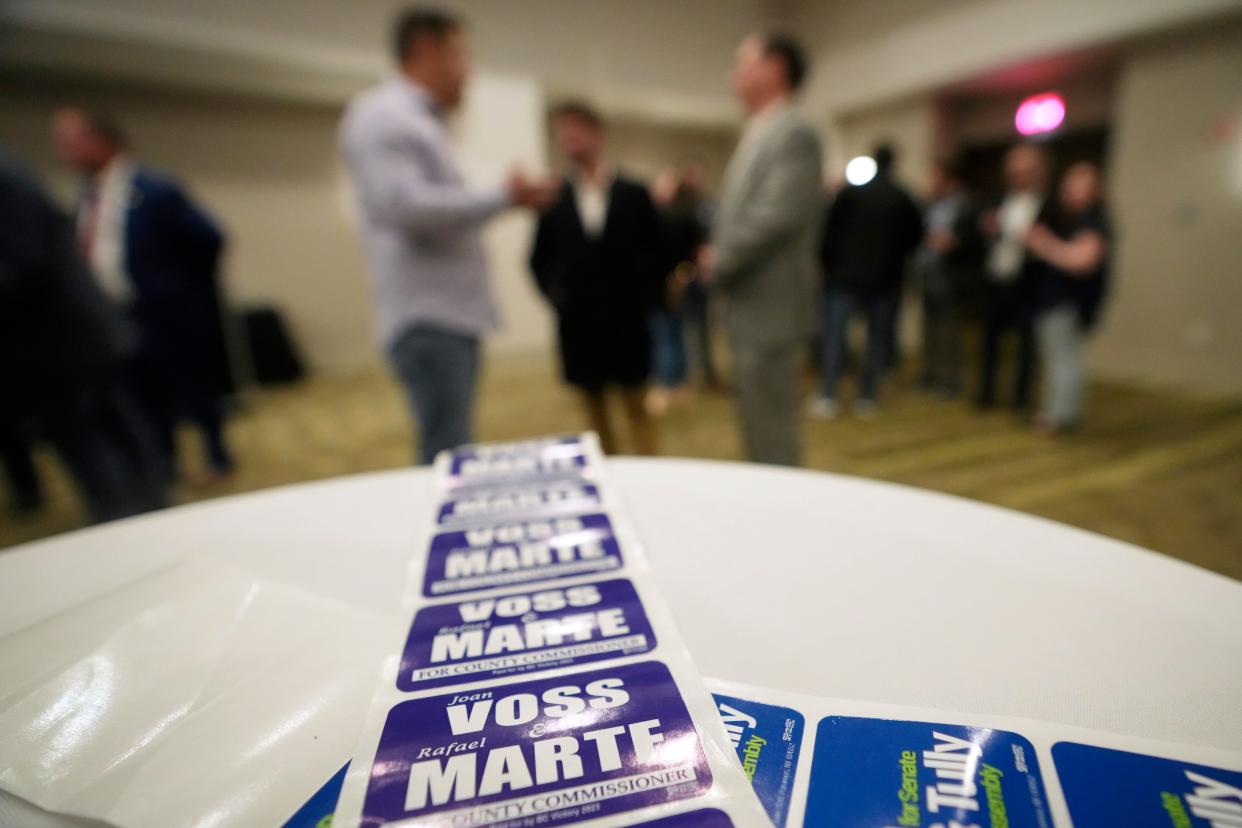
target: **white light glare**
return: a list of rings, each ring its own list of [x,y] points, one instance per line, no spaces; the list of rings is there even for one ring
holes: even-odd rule
[[[845,170],[845,177],[848,183],[856,186],[865,184],[874,178],[877,171],[877,166],[875,160],[868,156],[858,156],[851,159],[847,164]]]

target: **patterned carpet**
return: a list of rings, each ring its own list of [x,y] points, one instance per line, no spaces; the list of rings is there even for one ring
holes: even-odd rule
[[[807,464],[814,468],[908,484],[999,504],[1129,541],[1237,578],[1242,578],[1242,401],[1154,393],[1113,385],[1093,386],[1088,421],[1078,434],[1055,440],[1035,436],[1008,412],[978,414],[961,403],[933,401],[899,382],[886,396],[880,417],[868,422],[854,419],[806,423]],[[232,480],[207,487],[183,486],[176,497],[183,502],[326,477],[402,466],[412,454],[403,398],[387,376],[377,371],[346,377],[318,378],[290,388],[256,393],[232,421],[229,432],[240,466]],[[544,357],[504,357],[486,366],[479,415],[480,439],[503,439],[580,429],[575,399],[557,382],[552,364]],[[661,432],[662,450],[667,455],[733,459],[740,457],[732,407],[726,396],[704,393],[665,417]],[[43,514],[24,520],[0,514],[0,548],[75,528],[83,520],[71,487],[51,456],[42,451],[37,459],[51,497]],[[192,434],[182,434],[192,472],[200,455]]]

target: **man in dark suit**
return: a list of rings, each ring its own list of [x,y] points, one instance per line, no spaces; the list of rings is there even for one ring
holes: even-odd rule
[[[825,319],[822,396],[811,403],[810,414],[827,419],[837,416],[838,382],[844,366],[847,328],[850,318],[859,312],[867,321],[867,345],[858,398],[854,405],[854,414],[865,418],[875,415],[879,381],[887,365],[897,309],[907,260],[923,236],[921,213],[909,194],[891,175],[896,155],[891,147],[883,144],[874,151],[876,174],[869,182],[841,190],[828,211],[820,251],[820,260],[825,282]]]
[[[553,116],[554,139],[572,166],[555,203],[540,219],[530,261],[538,287],[557,313],[560,353],[564,379],[580,392],[591,426],[598,432],[605,452],[614,452],[618,444],[606,410],[605,388],[615,385],[621,389],[636,453],[653,454],[656,450],[655,426],[644,405],[645,387],[651,368],[650,314],[664,296],[664,281],[670,268],[658,215],[645,185],[613,172],[604,159],[606,132],[602,117],[588,105],[574,102],[559,106]]]
[[[177,476],[174,430],[178,418],[187,416],[200,428],[213,478],[231,473],[233,462],[224,441],[220,397],[223,391],[217,368],[222,347],[217,270],[224,243],[223,235],[211,218],[189,199],[178,183],[138,164],[127,155],[124,132],[110,119],[73,108],[60,109],[53,120],[53,139],[60,158],[84,176],[77,216],[78,245],[107,294],[132,311],[141,337],[134,367],[142,400],[156,426],[170,478]]]
[[[105,297],[77,255],[71,226],[25,169],[0,152],[0,378],[6,415],[33,424],[55,447],[81,488],[93,521],[104,521],[160,507],[164,502],[155,449],[141,415],[125,390],[120,368],[135,339],[118,311]]]

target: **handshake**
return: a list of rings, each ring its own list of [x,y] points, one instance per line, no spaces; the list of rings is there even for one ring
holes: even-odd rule
[[[541,178],[532,178],[519,168],[509,172],[506,182],[506,187],[512,204],[541,212],[550,207],[557,197],[560,187],[560,181],[555,176],[545,176]]]

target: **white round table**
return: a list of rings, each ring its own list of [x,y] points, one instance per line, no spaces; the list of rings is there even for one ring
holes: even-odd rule
[[[648,552],[652,567],[696,664],[705,675],[818,695],[1047,720],[1168,741],[1242,750],[1242,583],[1127,544],[1024,515],[936,493],[827,474],[719,462],[618,459],[609,462],[610,476]],[[429,520],[432,493],[429,471],[403,470],[307,484],[208,502],[43,541],[0,554],[0,637],[181,559],[197,556],[226,561],[270,579],[376,613],[389,630],[397,630],[400,598],[417,522]],[[358,650],[356,664],[340,663],[341,672],[359,674],[356,703],[335,706],[333,751],[356,737],[377,672],[373,650]]]

